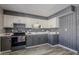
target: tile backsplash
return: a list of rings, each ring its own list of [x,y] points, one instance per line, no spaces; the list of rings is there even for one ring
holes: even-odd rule
[[[28,32],[26,31],[35,32],[43,32],[48,31],[57,32],[58,30],[58,28],[41,28],[37,29],[31,28],[26,28],[25,31]]]
[[[13,29],[13,31],[14,32],[43,32],[47,31],[54,32],[58,32],[58,28],[25,28],[25,24],[17,23],[19,24],[16,23],[15,22],[12,30],[11,28],[4,29],[6,33],[11,32],[12,32]]]
[[[32,32],[42,32],[49,31],[54,32],[58,32],[58,28],[41,28],[37,29],[31,28],[26,28],[21,30],[25,30],[25,32],[29,32],[27,31]],[[12,32],[12,29],[8,28],[6,29],[4,29],[6,33],[8,33]],[[17,31],[17,28],[16,29]]]

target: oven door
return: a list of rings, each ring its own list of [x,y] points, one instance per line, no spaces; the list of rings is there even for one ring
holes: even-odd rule
[[[13,39],[11,40],[12,42],[12,47],[15,46],[13,47],[18,46],[25,45],[26,43],[25,36],[16,36],[11,38]]]
[[[14,36],[16,37],[12,37],[11,43],[12,41],[11,47],[12,45],[11,49],[12,51],[21,50],[19,49],[24,49],[26,46],[26,41],[25,36]]]

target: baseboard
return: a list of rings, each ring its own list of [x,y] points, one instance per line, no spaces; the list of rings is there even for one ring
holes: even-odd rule
[[[26,47],[27,48],[31,48],[38,47],[39,46],[48,44],[49,43],[45,43],[43,44],[37,45]]]
[[[78,51],[72,49],[67,47],[60,44],[52,45],[48,43],[46,43],[52,47],[54,47],[58,46],[68,50],[74,52],[74,53],[78,53]]]
[[[7,50],[5,51],[1,51],[0,54],[8,52],[11,52],[11,50]]]
[[[58,44],[54,45],[47,43],[49,46],[54,47],[58,46]]]
[[[58,44],[58,46],[66,49],[75,53],[78,53],[78,51],[72,49],[67,47],[60,44]]]

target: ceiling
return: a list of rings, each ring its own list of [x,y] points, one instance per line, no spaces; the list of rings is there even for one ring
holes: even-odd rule
[[[56,13],[57,12],[69,6],[69,4],[0,4],[0,7],[7,10],[15,11],[25,13],[37,15],[48,17],[49,16]]]

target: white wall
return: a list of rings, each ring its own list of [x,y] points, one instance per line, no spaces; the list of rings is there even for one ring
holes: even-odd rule
[[[4,32],[3,31],[3,11],[0,7],[0,33]]]

